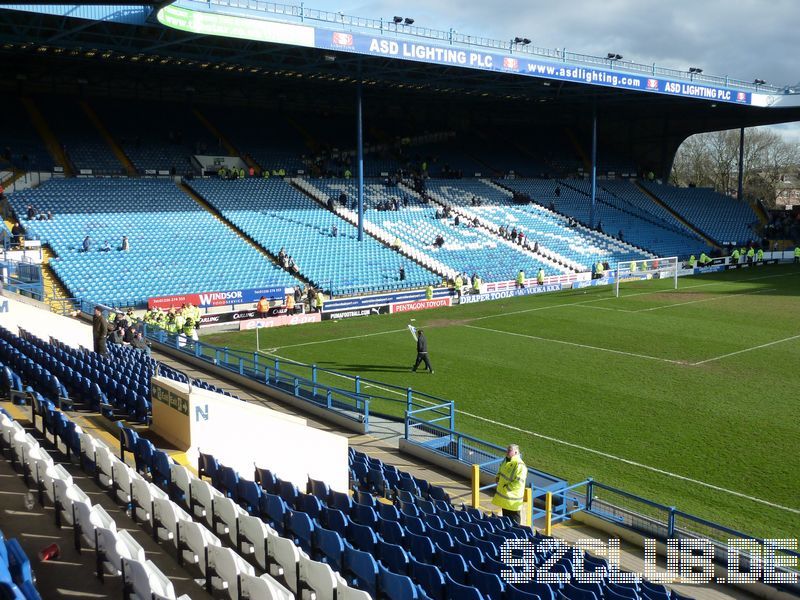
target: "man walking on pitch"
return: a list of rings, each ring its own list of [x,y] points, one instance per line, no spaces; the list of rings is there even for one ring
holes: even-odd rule
[[[409,325],[412,334],[415,338],[417,345],[417,354],[416,361],[412,369],[414,373],[423,361],[426,367],[431,374],[434,374],[428,355],[427,340],[424,334],[423,330],[414,328],[413,326]]]
[[[497,487],[492,503],[501,508],[503,515],[509,517],[518,525],[520,524],[524,493],[527,477],[527,468],[522,459],[518,445],[512,444],[507,447],[506,457],[499,467],[496,479]]]

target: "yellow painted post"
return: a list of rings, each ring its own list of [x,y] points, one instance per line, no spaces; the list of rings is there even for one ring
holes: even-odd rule
[[[551,491],[546,493],[545,510],[545,530],[544,532],[546,536],[552,536],[552,495]]]
[[[533,527],[532,518],[533,501],[532,498],[532,488],[529,487],[524,489],[523,506],[523,513],[521,516],[521,525]]]
[[[472,467],[472,504],[473,508],[480,509],[480,466],[477,464],[473,464]]]

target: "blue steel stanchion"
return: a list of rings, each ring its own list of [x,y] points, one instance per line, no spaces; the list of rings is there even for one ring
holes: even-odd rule
[[[363,242],[363,223],[364,217],[363,213],[364,175],[363,144],[363,119],[362,106],[363,86],[359,80],[357,87],[357,163],[357,187],[358,209],[358,240]]]
[[[597,123],[596,104],[593,103],[592,119],[591,170],[591,196],[590,217],[589,221],[590,228],[594,228],[595,222],[596,196],[597,157]]]

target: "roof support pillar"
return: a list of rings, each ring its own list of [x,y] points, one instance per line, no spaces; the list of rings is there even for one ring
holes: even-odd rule
[[[591,152],[591,193],[590,220],[589,225],[591,229],[595,227],[596,194],[597,160],[597,120],[596,101],[593,101],[592,110],[592,129]]]
[[[358,241],[363,241],[364,201],[364,171],[363,148],[363,117],[362,113],[363,93],[363,85],[360,79],[357,85],[356,112],[357,122],[356,124],[357,134],[357,188],[358,210]]]

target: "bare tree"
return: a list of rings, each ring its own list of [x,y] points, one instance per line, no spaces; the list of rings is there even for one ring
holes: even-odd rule
[[[739,130],[728,130],[695,135],[683,142],[676,155],[670,180],[674,185],[683,186],[693,185],[713,188],[722,193],[736,195],[738,186]],[[782,175],[794,170],[800,161],[800,148],[797,143],[790,142],[777,132],[767,128],[753,128],[745,130],[745,141],[743,167],[745,197],[764,201],[769,207],[774,205],[777,191],[776,187]]]

